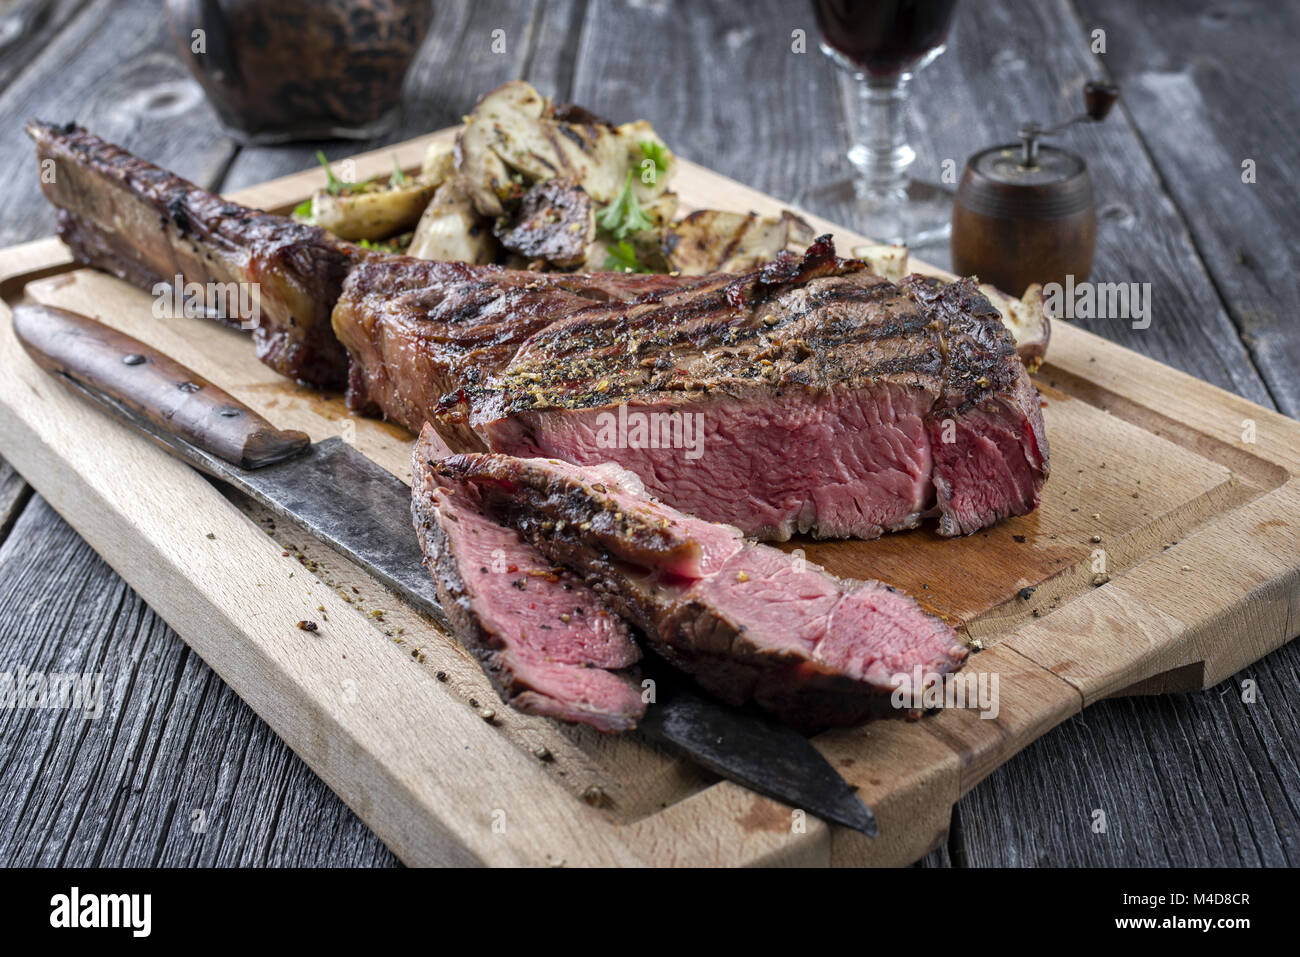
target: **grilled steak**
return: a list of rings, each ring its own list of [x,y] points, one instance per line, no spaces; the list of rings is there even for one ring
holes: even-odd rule
[[[26,130],[36,143],[39,161],[53,161],[53,175],[41,175],[42,190],[58,212],[58,234],[80,262],[100,268],[148,290],[181,274],[186,283],[199,283],[212,298],[211,282],[233,292],[235,283],[256,291],[259,313],[252,335],[259,358],[284,375],[323,388],[343,388],[348,358],[330,328],[330,316],[348,271],[366,252],[332,237],[322,229],[231,203],[74,125],[58,126],[32,121]],[[216,317],[237,325],[248,318],[220,308]]]
[[[748,535],[781,540],[805,531],[821,537],[877,537],[882,531],[909,528],[937,513],[941,535],[964,534],[1035,507],[1049,467],[1039,401],[997,312],[968,280],[937,287],[918,275],[895,285],[865,271],[863,263],[838,259],[825,236],[801,259],[788,257],[744,274],[707,276],[694,283],[576,309],[531,333],[499,372],[462,377],[462,387],[440,406],[443,420],[453,426],[469,425],[490,449],[520,456],[553,457],[580,464],[613,461],[640,475],[650,493],[694,515],[738,526]]]
[[[614,465],[582,467],[551,460],[476,453],[451,456],[434,465],[446,480],[474,484],[488,512],[517,529],[546,557],[581,572],[590,586],[618,612],[641,629],[654,649],[714,693],[734,705],[751,701],[804,728],[849,724],[868,718],[904,713],[891,704],[891,691],[918,666],[928,680],[961,667],[968,652],[948,625],[921,610],[914,600],[879,582],[847,582],[766,545],[745,542],[736,528],[705,522],[649,499],[636,476]]]
[[[429,419],[456,450],[482,449],[589,464],[612,460],[641,476],[651,493],[681,509],[771,540],[806,532],[823,537],[872,537],[938,516],[941,535],[965,534],[1036,507],[1049,466],[1039,401],[997,312],[968,280],[942,286],[915,275],[895,285],[867,272],[860,261],[838,259],[825,236],[801,258],[788,256],[745,273],[699,276],[537,273],[370,254],[314,228],[227,202],[74,126],[29,124],[40,157],[56,165],[42,185],[59,212],[59,232],[78,258],[148,288],[181,274],[187,282],[257,284],[261,316],[254,335],[259,358],[286,375],[326,388],[347,384],[350,407],[418,429]]]
[[[436,583],[440,602],[460,639],[477,657],[503,699],[518,710],[591,725],[607,733],[632,729],[646,708],[632,675],[624,671],[641,657],[622,620],[605,609],[593,592],[570,572],[557,569],[514,531],[497,523],[483,511],[475,486],[455,481],[440,483],[430,464],[446,452],[431,429],[426,429],[414,451],[412,516],[428,565]]]
[[[661,275],[535,273],[501,268],[390,257],[361,263],[347,279],[332,319],[336,333],[352,358],[348,389],[348,406],[359,412],[382,415],[417,432],[434,414],[444,394],[479,382],[508,363],[522,342],[561,316],[597,303],[679,286],[683,280]],[[457,450],[484,448],[477,436],[464,424],[438,423],[445,439]]]

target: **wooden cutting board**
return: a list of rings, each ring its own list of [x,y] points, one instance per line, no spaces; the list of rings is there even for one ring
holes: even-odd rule
[[[148,342],[214,381],[284,428],[303,429],[316,440],[338,435],[409,483],[410,435],[400,428],[350,416],[340,399],[295,386],[258,362],[245,336],[203,320],[154,319],[151,296],[106,275],[75,267],[62,243],[48,238],[0,253],[0,452],[407,864],[906,864],[944,838],[953,802],[1017,751],[1090,703],[1106,696],[1196,690],[1213,685],[1281,645],[1300,628],[1300,424],[1065,323],[1056,323],[1047,361],[1035,378],[1043,395],[1053,469],[1039,511],[959,540],[942,540],[926,529],[870,542],[790,542],[840,575],[877,577],[906,588],[940,613],[958,617],[982,647],[967,671],[997,681],[998,715],[950,709],[915,723],[884,722],[821,734],[816,743],[875,810],[882,830],[877,840],[837,828],[705,773],[632,735],[614,737],[519,714],[501,705],[469,653],[350,563],[222,490],[69,394],[30,362],[13,337],[8,306],[22,297],[87,313]],[[777,212],[779,202],[684,160],[673,179],[685,206]],[[285,212],[323,183],[316,169],[246,190],[232,199]],[[426,147],[448,131],[355,158],[359,177],[417,167]],[[845,249],[865,239],[810,217]],[[302,618],[320,622],[316,634],[295,627]]]

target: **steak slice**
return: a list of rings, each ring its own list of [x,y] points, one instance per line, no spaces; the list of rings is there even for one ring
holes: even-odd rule
[[[171,286],[177,276],[204,287],[209,307],[214,297],[209,283],[219,284],[232,293],[242,284],[246,298],[255,294],[259,313],[252,334],[258,358],[282,374],[320,388],[341,389],[346,382],[347,358],[330,327],[330,316],[348,271],[366,251],[331,237],[325,230],[229,202],[72,124],[58,126],[33,120],[27,127],[42,165],[42,190],[58,211],[58,234],[79,262],[102,269],[149,291],[161,282]],[[250,319],[217,306],[215,317],[235,326]],[[46,160],[53,163],[52,175],[44,175]]]
[[[862,262],[837,259],[828,237],[823,237],[800,259],[789,257],[744,274],[706,276],[694,284],[577,309],[531,334],[505,366],[479,383],[468,383],[442,404],[443,419],[454,426],[469,425],[490,449],[524,457],[553,457],[580,464],[613,461],[638,474],[654,496],[700,517],[735,525],[748,535],[781,540],[805,531],[821,537],[874,537],[940,515],[940,534],[962,534],[1035,507],[1049,467],[1039,401],[997,312],[967,279],[939,288],[916,276],[896,285],[866,271]]]
[[[476,487],[455,480],[440,484],[431,462],[447,452],[429,427],[414,448],[412,518],[443,608],[461,641],[474,653],[504,701],[521,711],[587,724],[607,733],[632,729],[646,709],[638,686],[627,669],[641,658],[623,620],[607,611],[592,591],[568,570],[558,570],[512,529],[498,524],[484,512]]]
[[[737,529],[691,517],[649,498],[635,475],[615,465],[584,467],[551,460],[476,453],[451,456],[436,464],[438,475],[475,485],[488,512],[518,530],[551,560],[579,571],[594,591],[643,632],[657,653],[694,676],[700,685],[733,705],[751,701],[802,728],[852,724],[868,718],[910,713],[893,706],[892,692],[919,667],[928,680],[960,668],[968,652],[948,624],[922,610],[913,599],[880,582],[848,582],[772,547],[745,541]]]

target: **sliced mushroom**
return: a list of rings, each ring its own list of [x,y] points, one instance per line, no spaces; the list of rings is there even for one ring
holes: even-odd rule
[[[778,218],[762,217],[753,212],[745,214],[716,210],[702,210],[691,213],[665,231],[661,248],[669,269],[685,275],[698,275],[716,271],[739,271],[770,260],[790,245],[792,234],[812,233],[806,223],[787,211]]]
[[[422,164],[420,178],[427,183],[437,186],[455,174],[455,165],[454,144],[446,142],[438,142],[430,145],[426,151]]]
[[[346,241],[379,240],[410,230],[418,220],[434,193],[436,187],[419,179],[408,179],[405,184],[332,194],[324,190],[317,192],[312,198],[311,221]]]
[[[518,210],[510,220],[498,220],[494,233],[505,248],[532,261],[541,260],[562,268],[578,266],[585,261],[587,245],[595,238],[596,224],[591,198],[582,187],[570,180],[557,178],[535,184],[525,193]]]
[[[455,180],[442,183],[421,216],[407,254],[420,259],[485,264],[494,261],[496,253],[496,242],[492,235],[489,221],[478,214],[470,198]]]
[[[873,244],[855,247],[851,251],[851,255],[866,262],[871,272],[892,282],[897,282],[907,275],[909,252],[907,247],[902,245]]]
[[[978,288],[1001,313],[1003,322],[1012,333],[1018,353],[1030,372],[1034,371],[1042,364],[1050,339],[1050,317],[1045,306],[1041,284],[1031,284],[1019,300],[988,284],[982,284]]]
[[[565,107],[558,114],[550,101],[525,82],[511,81],[485,95],[466,119],[455,145],[456,167],[465,189],[480,213],[496,219],[533,183],[559,177],[579,183],[598,206],[611,203],[625,184],[629,170],[637,171],[632,180],[639,200],[645,202],[665,192],[667,177],[656,172],[642,177],[644,158],[640,143],[647,141],[664,146],[649,124],[643,121],[614,126],[574,107]]]

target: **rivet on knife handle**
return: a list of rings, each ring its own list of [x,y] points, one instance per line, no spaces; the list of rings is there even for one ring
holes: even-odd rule
[[[23,303],[14,307],[13,328],[27,352],[47,371],[63,375],[86,388],[108,396],[156,426],[229,463],[244,468],[255,468],[284,460],[302,452],[311,441],[304,432],[279,430],[229,394],[143,342],[85,316],[51,306]]]

